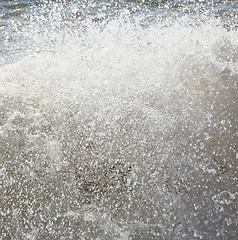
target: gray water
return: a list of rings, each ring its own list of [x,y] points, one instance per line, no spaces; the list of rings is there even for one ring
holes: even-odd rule
[[[0,239],[121,239],[125,240],[174,239],[219,239],[236,240],[238,233],[237,139],[238,105],[237,89],[238,69],[238,1],[65,1],[39,1],[1,0],[0,5]]]

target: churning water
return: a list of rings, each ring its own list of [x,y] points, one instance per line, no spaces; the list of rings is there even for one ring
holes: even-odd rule
[[[0,239],[119,239],[124,240],[189,239],[236,239],[238,233],[237,136],[238,110],[237,84],[238,76],[238,1],[141,1],[91,1],[87,0],[71,1],[1,0],[0,5]]]

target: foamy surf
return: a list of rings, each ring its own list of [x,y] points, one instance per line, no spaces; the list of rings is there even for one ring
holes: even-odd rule
[[[2,239],[213,239],[235,239],[237,232],[237,99],[238,53],[237,31],[235,26],[228,29],[221,18],[193,13],[181,15],[162,16],[154,10],[150,12],[145,5],[135,5],[135,9],[118,6],[116,11],[108,9],[112,3],[104,4],[99,16],[92,9],[97,9],[97,5],[82,5],[72,2],[36,6],[32,10],[32,19],[16,33],[17,44],[21,50],[19,54],[6,56],[0,70],[0,171],[1,181],[0,230]],[[21,37],[28,40],[20,43]]]

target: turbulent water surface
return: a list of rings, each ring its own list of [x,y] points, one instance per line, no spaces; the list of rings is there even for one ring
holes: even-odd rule
[[[238,0],[218,1],[149,1],[144,0],[114,1],[65,0],[60,1],[26,0],[1,0],[0,5],[0,239],[117,239],[126,240],[187,239],[236,240],[238,233],[238,202],[237,141],[238,105],[237,87],[238,73]]]

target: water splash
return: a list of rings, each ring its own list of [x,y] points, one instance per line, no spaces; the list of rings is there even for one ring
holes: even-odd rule
[[[205,15],[191,14],[164,16],[143,5],[132,4],[125,8],[112,3],[102,4],[99,13],[94,10],[99,8],[96,3],[81,5],[72,3],[51,3],[33,7],[31,15],[17,25],[19,29],[15,34],[16,46],[20,48],[20,54],[7,55],[0,69],[0,145],[1,203],[0,207],[1,235],[5,238],[42,239],[46,238],[85,239],[195,239],[235,239],[237,232],[237,158],[237,96],[238,52],[237,29],[226,28],[222,19]],[[138,9],[146,10],[139,13]],[[114,6],[113,10],[107,9]]]

